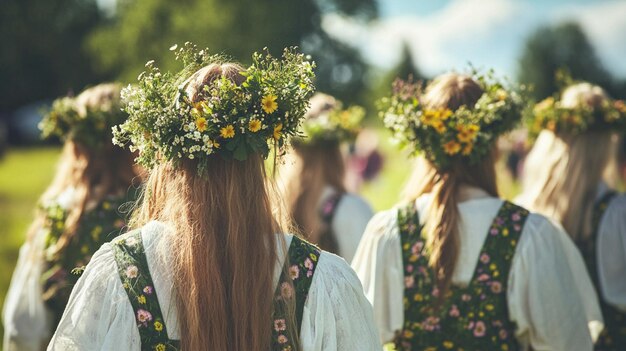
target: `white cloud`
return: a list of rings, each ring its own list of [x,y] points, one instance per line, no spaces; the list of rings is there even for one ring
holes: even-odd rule
[[[387,69],[397,63],[402,42],[409,44],[421,69],[428,74],[433,75],[452,68],[463,68],[469,60],[479,66],[492,67],[507,74],[514,74],[517,62],[524,40],[538,25],[553,24],[566,19],[574,19],[581,23],[611,72],[626,76],[626,37],[626,1],[591,2],[587,4],[567,5],[522,2],[518,0],[452,0],[445,8],[429,15],[412,14],[383,18],[366,26],[332,14],[326,16],[323,21],[324,29],[338,39],[361,48],[363,55],[370,63]]]

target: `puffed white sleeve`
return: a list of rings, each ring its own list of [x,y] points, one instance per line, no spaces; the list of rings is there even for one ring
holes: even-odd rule
[[[4,351],[12,351],[16,350],[23,351],[40,351],[49,340],[52,329],[52,315],[43,302],[41,282],[44,236],[41,232],[34,240],[26,242],[20,249],[17,265],[13,274],[3,309],[4,336],[3,347]]]
[[[598,241],[598,272],[600,284],[599,292],[603,297],[605,301],[623,311],[626,311],[626,196],[620,195],[613,200],[610,204],[601,220],[597,241]]]
[[[334,233],[340,233],[337,237],[339,248],[339,253],[347,262],[351,262],[362,237],[366,227],[373,214],[372,210],[368,203],[360,197],[352,194],[345,194],[338,204],[335,215],[333,219],[332,228]]]
[[[141,349],[139,334],[136,327],[132,308],[117,272],[117,268],[112,249],[111,244],[104,244],[94,255],[73,290],[62,318],[48,347],[49,351],[107,350],[128,351]]]
[[[352,265],[363,285],[366,296],[373,306],[375,322],[382,342],[386,343],[393,340],[395,335],[402,327],[404,319],[403,301],[404,291],[404,282],[401,244],[397,226],[397,210],[393,209],[376,214],[369,223],[353,260]]]
[[[378,338],[372,315],[372,307],[364,295],[361,284],[354,272],[342,258],[333,254],[323,252],[320,257],[304,310],[300,337],[303,351],[346,350],[381,351],[382,347]]]
[[[593,350],[593,344],[603,327],[603,321],[596,294],[582,258],[577,248],[562,228],[541,215],[531,214],[524,227],[509,275],[507,297],[510,317],[517,325],[516,335],[521,344],[536,350]]]

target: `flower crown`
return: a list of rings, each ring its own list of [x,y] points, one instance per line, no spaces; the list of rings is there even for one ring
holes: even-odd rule
[[[313,113],[310,111],[303,124],[303,135],[293,141],[302,144],[317,144],[332,143],[348,141],[354,141],[360,130],[360,125],[365,115],[365,110],[359,106],[352,106],[346,109],[342,109],[342,104],[329,96],[318,94],[312,100],[318,97],[326,100],[320,110]]]
[[[182,48],[172,47],[178,61],[182,61],[185,68],[177,74],[163,73],[151,61],[146,64],[147,70],[140,75],[138,86],[125,88],[121,94],[130,117],[125,123],[113,129],[114,143],[120,145],[130,144],[131,151],[139,150],[137,162],[149,168],[171,159],[176,163],[184,159],[197,160],[200,174],[205,170],[208,157],[217,154],[227,159],[244,160],[252,154],[270,155],[270,146],[281,150],[290,137],[296,135],[301,122],[308,108],[308,99],[315,89],[312,83],[314,63],[294,48],[285,49],[281,60],[266,54],[255,53],[252,57],[252,65],[240,73],[245,79],[240,86],[223,76],[204,86],[200,94],[202,100],[193,104],[185,92],[186,82],[193,73],[210,64],[224,62],[221,56],[209,54],[207,50],[199,50],[192,43],[186,43]]]
[[[53,137],[57,137],[64,141],[67,140],[75,140],[86,146],[96,148],[100,147],[110,140],[110,135],[111,127],[125,121],[127,114],[121,110],[121,103],[119,95],[119,88],[115,88],[112,84],[111,89],[116,89],[112,98],[94,106],[78,106],[77,97],[63,97],[55,100],[52,105],[38,125],[41,132],[42,139],[48,139]]]
[[[403,146],[410,146],[415,153],[423,152],[426,158],[439,169],[447,169],[454,160],[464,160],[472,164],[476,164],[489,154],[498,136],[512,129],[520,119],[522,107],[521,99],[517,93],[507,91],[502,83],[495,79],[492,72],[482,76],[473,71],[472,78],[482,87],[483,93],[474,106],[462,106],[455,111],[448,109],[433,110],[424,108],[420,101],[422,90],[421,84],[410,81],[395,80],[392,95],[379,101],[379,113],[386,127],[390,129]]]
[[[539,134],[544,128],[554,132],[564,133],[579,134],[588,131],[607,131],[626,132],[626,104],[621,100],[616,100],[604,99],[598,107],[593,107],[582,104],[573,108],[562,107],[561,102],[552,97],[548,97],[535,105],[531,112],[527,114],[527,123],[530,135],[535,136]]]

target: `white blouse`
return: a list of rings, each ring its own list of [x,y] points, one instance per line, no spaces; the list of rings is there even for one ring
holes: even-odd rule
[[[353,258],[368,223],[373,215],[373,211],[367,202],[358,195],[350,193],[345,193],[341,198],[337,205],[331,226],[336,238],[339,250],[338,254],[348,262],[351,262]],[[326,187],[322,193],[320,206],[323,201],[336,192],[330,187]]]
[[[111,244],[104,244],[93,257],[73,291],[66,310],[47,350],[141,350],[141,344],[133,310],[119,277]],[[373,320],[371,306],[363,294],[362,286],[354,272],[342,258],[324,251],[320,257],[305,306],[300,334],[303,351],[326,350],[382,350]],[[173,285],[168,271],[167,254],[157,250],[162,239],[167,237],[164,224],[152,221],[142,229],[142,236],[150,269],[170,339],[179,339],[179,330]],[[277,283],[283,263],[279,261],[275,268],[275,283]],[[283,260],[286,253],[284,247],[279,244],[279,257]],[[286,245],[290,243],[292,235],[285,235]]]
[[[531,214],[527,219],[516,249],[508,279],[507,300],[510,318],[517,325],[516,336],[523,350],[592,350],[592,340],[596,339],[603,327],[603,321],[596,294],[578,250],[561,227],[540,215]],[[378,213],[369,224],[352,264],[363,284],[367,298],[373,303],[375,320],[383,343],[391,341],[397,331],[402,329],[404,318],[403,300],[404,282],[401,242],[397,224],[397,208]],[[453,284],[466,285],[470,281],[477,263],[480,251],[487,235],[488,229],[502,204],[501,199],[491,197],[477,189],[471,189],[469,199],[458,204],[461,219],[460,232],[460,253],[452,280]],[[430,201],[430,196],[419,197],[416,202],[419,213],[424,213]]]
[[[602,218],[598,229],[597,246],[597,263],[600,286],[599,292],[607,303],[623,311],[626,311],[626,194],[619,194],[612,199]],[[598,187],[596,201],[600,200],[610,189],[603,181]],[[519,198],[518,202],[523,205],[525,201],[523,194]]]
[[[39,230],[33,239],[24,243],[20,249],[17,264],[12,277],[3,308],[2,315],[4,328],[3,351],[39,351],[43,349],[50,338],[53,326],[53,316],[43,302],[43,290],[41,278],[43,267],[43,258],[45,243],[46,230]],[[71,187],[61,193],[56,201],[62,208],[67,209],[74,205],[75,188]]]

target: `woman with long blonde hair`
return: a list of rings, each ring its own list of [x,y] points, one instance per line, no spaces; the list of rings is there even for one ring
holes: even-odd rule
[[[317,93],[311,100],[311,106],[305,117],[303,137],[294,140],[290,160],[284,163],[281,173],[287,205],[291,216],[298,228],[312,242],[317,244],[323,249],[341,256],[349,263],[352,259],[366,225],[373,215],[371,208],[359,195],[348,193],[345,184],[345,164],[341,149],[342,143],[354,141],[363,115],[363,110],[356,106],[343,110],[340,102],[328,95]]]
[[[125,216],[120,210],[121,206],[133,200],[131,184],[136,175],[131,154],[114,146],[111,142],[111,127],[125,120],[126,114],[121,111],[120,98],[121,87],[116,84],[101,84],[88,89],[74,98],[61,98],[55,102],[52,109],[40,124],[44,137],[56,135],[65,141],[54,179],[40,200],[35,219],[29,230],[26,242],[22,247],[3,310],[3,320],[5,329],[3,350],[40,350],[46,345],[61,317],[69,298],[70,292],[78,279],[80,268],[85,266],[94,252],[104,243],[111,240],[121,233],[125,225]]]
[[[626,348],[626,197],[618,193],[610,186],[617,156],[618,137],[617,133],[626,130],[626,107],[622,101],[612,101],[600,87],[587,83],[578,83],[569,86],[563,91],[560,102],[550,98],[536,105],[531,122],[532,131],[541,131],[526,161],[524,176],[524,190],[518,201],[531,209],[546,215],[561,223],[565,229],[580,248],[597,290],[601,297],[601,305],[606,327],[596,345],[596,350],[622,350]]]
[[[138,161],[151,168],[142,203],[133,217],[132,231],[100,249],[87,267],[70,300],[70,304],[48,350],[293,350],[378,349],[369,305],[357,277],[346,263],[295,236],[284,234],[288,228],[283,220],[264,166],[264,158],[280,149],[297,131],[312,91],[313,65],[302,55],[287,49],[281,61],[268,55],[254,54],[252,65],[245,69],[187,44],[175,52],[186,66],[179,74],[162,73],[150,63],[138,86],[125,91],[129,121],[115,130],[115,141],[140,151]]]
[[[590,279],[584,273],[584,263],[563,230],[545,218],[499,198],[494,165],[496,141],[500,135],[512,129],[520,117],[520,99],[490,76],[472,76],[450,73],[436,78],[423,93],[417,84],[396,81],[393,96],[383,101],[383,115],[385,123],[399,139],[420,153],[413,177],[406,188],[407,199],[396,207],[375,215],[368,226],[352,264],[364,285],[366,295],[373,304],[375,319],[383,342],[393,342],[397,350],[591,350],[592,334],[602,327],[602,319]]]

